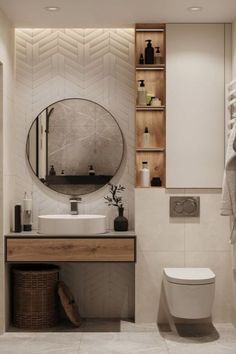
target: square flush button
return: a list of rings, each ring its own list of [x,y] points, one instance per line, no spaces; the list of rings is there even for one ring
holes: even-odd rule
[[[200,213],[200,197],[185,196],[175,197],[171,196],[170,199],[170,217],[199,217]]]

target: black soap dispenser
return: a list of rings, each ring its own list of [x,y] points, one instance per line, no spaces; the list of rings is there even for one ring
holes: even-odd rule
[[[151,40],[149,39],[144,41],[147,42],[147,47],[145,49],[145,64],[154,64],[154,48],[152,46]]]

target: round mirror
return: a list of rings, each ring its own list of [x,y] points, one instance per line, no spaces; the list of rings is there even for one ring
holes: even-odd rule
[[[122,161],[124,146],[122,133],[120,128],[113,116],[105,108],[94,102],[84,99],[75,99],[77,98],[58,101],[44,109],[37,117],[32,124],[29,131],[27,139],[26,152],[29,163],[34,173],[44,185],[60,193],[71,195],[81,195],[90,193],[97,190],[109,182],[116,173]]]

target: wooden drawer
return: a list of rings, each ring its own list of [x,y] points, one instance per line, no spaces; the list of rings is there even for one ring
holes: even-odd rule
[[[46,262],[50,261],[77,262],[135,262],[135,237],[70,237],[66,238],[48,237],[18,237],[16,238],[10,237],[6,239],[6,262]]]

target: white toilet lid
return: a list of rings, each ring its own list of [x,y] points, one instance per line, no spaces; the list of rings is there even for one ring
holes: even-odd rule
[[[205,284],[214,283],[215,281],[215,275],[211,269],[207,268],[164,268],[164,273],[168,281],[173,283],[182,284],[187,284],[191,285],[200,284]]]

